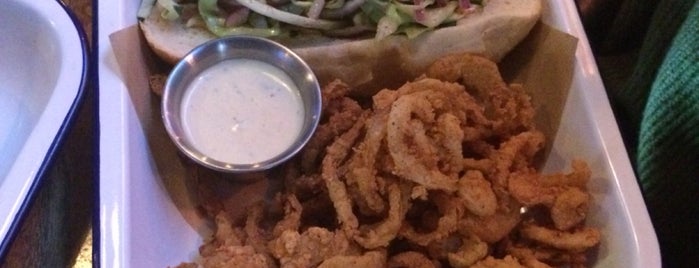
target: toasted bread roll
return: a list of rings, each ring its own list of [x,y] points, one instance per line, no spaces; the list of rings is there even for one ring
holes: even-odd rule
[[[380,40],[374,38],[344,39],[308,34],[297,35],[292,38],[276,38],[277,41],[289,47],[305,60],[312,68],[322,84],[326,84],[335,79],[340,79],[359,91],[359,94],[370,94],[383,87],[394,87],[422,73],[427,65],[445,54],[467,52],[480,54],[497,62],[524,38],[540,17],[542,6],[540,0],[490,0],[481,10],[467,15],[454,26],[439,28],[410,39],[403,35],[392,35]],[[157,55],[169,63],[175,63],[196,46],[217,37],[203,28],[186,27],[182,20],[164,20],[160,15],[161,9],[156,5],[149,16],[140,22],[140,26],[150,46]]]

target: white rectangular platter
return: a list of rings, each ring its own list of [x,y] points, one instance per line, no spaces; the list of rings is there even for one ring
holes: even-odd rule
[[[147,141],[128,91],[122,80],[109,39],[109,34],[136,24],[136,13],[140,0],[119,0],[98,2],[99,74],[100,167],[99,208],[100,226],[97,230],[99,242],[97,246],[99,267],[166,267],[193,260],[202,241],[199,231],[185,220],[182,211],[176,206],[166,190],[149,149]],[[566,166],[569,159],[580,158],[587,160],[593,172],[590,187],[595,203],[589,217],[589,224],[600,227],[603,234],[603,238],[594,267],[661,267],[658,243],[595,62],[573,1],[548,0],[542,20],[557,29],[575,36],[579,39],[575,56],[573,81],[564,108],[559,130],[554,138],[551,154],[544,167],[544,171],[559,171]]]

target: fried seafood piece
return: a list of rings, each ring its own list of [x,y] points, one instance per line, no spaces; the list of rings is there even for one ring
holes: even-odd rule
[[[288,170],[287,176],[285,176],[284,187],[285,192],[294,194],[300,202],[305,202],[306,200],[315,198],[318,195],[326,191],[323,180],[320,173],[306,174],[293,174],[293,168]]]
[[[348,171],[345,178],[346,183],[349,189],[354,195],[356,204],[361,213],[368,216],[379,215],[386,209],[384,198],[382,197],[384,178],[378,174],[383,166],[383,170],[392,170],[392,168],[386,168],[386,161],[390,157],[386,157],[385,147],[386,127],[391,105],[400,94],[395,90],[384,89],[380,91],[372,97],[372,112],[365,125],[364,133],[364,137],[355,149],[354,153],[348,161]]]
[[[534,126],[534,121],[535,111],[529,95],[525,92],[524,87],[520,84],[510,84],[506,92],[506,95],[495,95],[498,97],[490,97],[496,110],[496,117],[493,127],[495,133],[515,133],[522,129],[532,129]]]
[[[388,187],[388,197],[389,209],[386,218],[377,224],[366,226],[362,226],[358,235],[353,238],[359,244],[366,249],[374,249],[382,247],[387,247],[392,240],[397,236],[404,221],[406,213],[410,207],[409,198],[409,187],[399,185],[398,183],[391,183]]]
[[[244,235],[241,230],[233,227],[233,223],[229,219],[225,212],[221,211],[215,216],[214,221],[216,226],[216,230],[213,235],[211,242],[206,245],[213,245],[214,247],[221,246],[238,246],[243,245],[244,241]],[[206,251],[209,247],[205,245],[200,251]]]
[[[448,55],[439,59],[429,66],[426,72],[426,77],[452,82],[458,82],[465,86],[476,98],[482,101],[487,115],[492,119],[496,119],[494,127],[499,132],[510,133],[514,130],[521,128],[530,129],[533,125],[534,110],[531,104],[530,98],[523,89],[521,85],[514,84],[509,87],[503,80],[496,63],[477,55],[466,53]]]
[[[429,199],[436,205],[438,211],[441,215],[437,220],[435,229],[426,232],[418,229],[410,224],[405,223],[402,227],[399,235],[412,243],[422,246],[427,246],[431,243],[444,239],[459,229],[459,221],[463,215],[463,205],[459,199],[454,197],[450,194],[438,191],[430,193]]]
[[[395,174],[401,177],[431,189],[437,189],[452,192],[456,189],[457,179],[456,174],[462,166],[460,162],[462,158],[460,142],[452,142],[463,140],[463,131],[458,127],[451,127],[455,124],[451,122],[443,122],[447,127],[439,130],[433,129],[441,115],[450,114],[458,119],[465,117],[460,110],[452,106],[453,99],[466,94],[460,85],[432,79],[425,79],[403,85],[403,87],[425,88],[424,90],[400,96],[393,104],[389,116],[387,126],[387,141],[389,152],[395,164]],[[444,152],[457,159],[440,159],[439,152]],[[440,131],[441,138],[437,139],[429,134]]]
[[[574,187],[585,191],[587,183],[591,175],[591,172],[585,161],[573,160],[571,164],[573,170],[568,173],[560,173],[544,175],[537,172],[531,169],[522,169],[511,173],[508,182],[508,189],[516,199],[527,206],[531,206],[541,204],[552,206],[558,194],[562,193],[567,188]]]
[[[302,170],[306,173],[313,173],[317,169],[319,160],[326,147],[332,142],[334,138],[349,130],[362,114],[363,110],[359,104],[354,100],[347,97],[341,97],[333,99],[331,103],[326,104],[327,108],[323,110],[326,121],[322,122],[317,128],[314,134],[305,147],[301,155],[301,164]]]
[[[215,171],[211,169],[196,165],[192,163],[190,172],[192,177],[196,183],[196,190],[199,204],[205,213],[212,219],[222,211],[226,211],[231,221],[243,221],[247,216],[245,208],[252,206],[264,199],[269,188],[270,184],[266,175],[262,174],[246,175],[246,180],[240,180],[230,179],[227,174]]]
[[[448,252],[447,259],[452,268],[463,268],[470,267],[479,261],[487,256],[489,252],[489,248],[488,244],[480,240],[477,236],[473,235],[466,235],[462,237],[462,243],[456,252]]]
[[[549,265],[536,259],[530,258],[526,258],[528,259],[520,259],[520,261],[525,267],[530,268],[551,268],[553,267]],[[573,268],[576,266],[571,266],[571,268]]]
[[[349,248],[349,241],[343,232],[332,232],[326,229],[317,227],[310,227],[302,233],[295,231],[288,230],[283,232],[280,236],[269,242],[268,246],[270,251],[275,258],[279,260],[280,267],[315,267],[325,260],[338,255],[345,255]]]
[[[497,66],[494,62],[478,55],[467,53],[459,53],[457,54],[451,54],[441,58],[432,63],[426,70],[425,75],[428,77],[450,82],[459,82],[478,91],[479,94],[485,95],[489,94],[488,89],[505,90],[506,86],[504,82]]]
[[[561,230],[568,230],[582,223],[586,218],[589,207],[589,203],[591,198],[589,194],[575,187],[568,187],[565,191],[558,195],[550,209],[550,216],[556,229]]]
[[[250,245],[259,253],[266,255],[270,254],[269,253],[266,246],[267,238],[266,231],[259,227],[263,219],[264,215],[264,204],[261,202],[256,205],[251,207],[243,229],[246,235],[246,244]]]
[[[322,162],[322,177],[329,195],[337,214],[338,221],[341,225],[342,230],[346,233],[348,237],[353,237],[356,232],[359,225],[357,218],[353,211],[351,199],[344,182],[340,180],[340,172],[339,167],[345,162],[346,158],[350,153],[353,146],[361,133],[361,130],[365,122],[367,114],[365,112],[362,117],[346,132],[337,138],[327,149],[326,154]]]
[[[217,248],[213,255],[203,256],[201,266],[209,268],[264,268],[275,267],[274,262],[270,263],[268,258],[256,252],[252,246],[227,246],[223,247]]]
[[[489,256],[469,267],[472,268],[528,268],[523,265],[515,258],[509,255],[508,255],[501,259],[497,259],[491,256]]]
[[[542,204],[548,207],[552,206],[555,200],[557,195],[564,191],[563,187],[545,187],[541,186],[539,178],[541,175],[531,169],[522,170],[509,174],[508,183],[507,188],[513,197],[525,206],[531,207]]]
[[[584,227],[575,230],[565,231],[557,230],[531,224],[527,224],[518,230],[524,239],[528,239],[553,248],[574,252],[583,252],[599,244],[601,236],[600,232],[596,228]]]
[[[388,116],[388,110],[384,111],[376,111],[367,120],[365,130],[364,138],[359,144],[348,162],[348,172],[346,175],[346,183],[351,190],[356,193],[357,198],[355,199],[361,212],[366,215],[377,215],[381,213],[385,210],[385,202],[381,194],[380,182],[381,178],[377,177],[377,172],[376,165],[386,133],[386,123]]]
[[[439,130],[432,137],[434,143],[439,145],[437,155],[442,160],[439,168],[444,172],[450,174],[457,174],[463,170],[463,155],[462,144],[465,135],[464,131],[461,127],[461,120],[453,114],[449,113],[445,113],[437,117],[436,123],[434,129]]]
[[[321,88],[321,97],[322,103],[321,110],[327,110],[330,103],[338,99],[346,97],[352,89],[346,83],[338,79],[336,79]]]
[[[200,266],[199,264],[193,263],[183,263],[185,262],[181,263],[176,266],[173,267],[177,268],[199,268]]]
[[[520,204],[515,200],[503,197],[496,211],[493,215],[483,217],[470,214],[468,214],[459,221],[459,233],[466,234],[474,234],[481,240],[487,243],[494,243],[499,241],[511,233],[514,228],[521,222],[522,218],[520,211]]]
[[[524,264],[528,267],[539,268],[560,267],[558,266],[570,265],[570,267],[586,267],[587,258],[585,253],[571,252],[558,249],[548,248],[523,244],[525,245],[507,245],[506,252],[511,255],[516,257]]]
[[[184,264],[177,267],[188,267],[183,265],[194,265],[194,267],[201,265],[204,267],[259,267],[261,268],[274,267],[274,262],[264,254],[257,252],[253,246],[245,245],[246,235],[244,231],[239,228],[234,228],[225,212],[219,212],[215,218],[216,230],[211,240],[200,247],[199,251],[202,258],[199,264],[194,263]]]
[[[549,210],[550,217],[553,222],[557,230],[568,230],[580,224],[585,220],[589,207],[591,196],[585,189],[586,182],[589,181],[590,171],[586,163],[579,161],[573,161],[572,165],[573,169],[570,173],[564,174],[542,175],[532,170],[525,170],[514,172],[509,177],[507,187],[512,196],[524,205],[529,207],[539,205],[546,206]]]
[[[322,154],[327,146],[332,142],[334,138],[347,131],[359,117],[363,111],[357,101],[346,96],[350,90],[349,86],[345,83],[339,80],[335,80],[321,88],[322,108],[321,106],[322,115],[321,120],[314,134],[308,142],[301,154],[301,166],[303,171],[307,174],[313,173],[317,170]]]
[[[545,140],[543,133],[535,130],[530,130],[510,137],[499,145],[499,148],[489,157],[495,164],[492,176],[492,181],[501,187],[507,187],[509,174],[521,170],[528,170],[532,168],[534,156],[543,148]]]
[[[342,255],[334,256],[322,262],[317,268],[339,268],[352,267],[381,268],[385,267],[386,261],[386,253],[382,251],[368,251],[361,255]]]
[[[441,264],[437,261],[431,260],[426,256],[420,252],[412,251],[405,251],[392,256],[388,261],[387,266],[389,268],[440,268]]]
[[[472,213],[477,216],[485,217],[493,215],[496,211],[498,205],[497,202],[497,198],[493,190],[490,182],[483,176],[482,172],[475,170],[467,170],[460,180],[459,179],[457,194],[463,201],[464,206]]]
[[[580,189],[586,189],[588,183],[591,176],[591,170],[586,162],[578,159],[573,159],[571,162],[572,171],[568,173],[558,173],[542,175],[539,179],[541,185],[545,187],[558,186],[571,186],[576,187]]]
[[[301,223],[301,219],[303,211],[303,207],[295,195],[291,194],[287,194],[285,199],[284,208],[284,217],[276,223],[273,229],[272,234],[273,237],[277,237],[281,235],[284,231],[288,231],[290,230],[295,231],[300,229]]]

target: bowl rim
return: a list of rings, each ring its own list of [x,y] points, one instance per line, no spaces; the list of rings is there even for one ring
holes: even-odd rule
[[[319,124],[322,104],[321,90],[318,80],[310,66],[299,56],[289,48],[273,40],[262,37],[246,35],[235,35],[216,38],[208,41],[194,48],[175,64],[168,76],[163,90],[161,108],[161,116],[168,135],[182,153],[199,164],[216,171],[228,173],[243,173],[263,171],[268,170],[285,162],[302,150],[309,141]],[[304,99],[303,103],[305,108],[305,121],[310,120],[310,125],[305,123],[296,141],[288,148],[276,156],[264,161],[249,164],[229,163],[208,157],[194,147],[183,141],[185,136],[177,131],[174,126],[177,122],[172,117],[169,108],[180,103],[174,103],[171,97],[176,87],[177,79],[187,76],[191,65],[196,62],[198,57],[206,58],[210,55],[206,53],[212,51],[218,54],[224,54],[221,50],[236,42],[258,44],[249,48],[256,50],[260,48],[271,48],[275,51],[268,54],[276,54],[280,52],[303,69],[304,77],[310,80],[310,88],[301,88],[297,80],[293,80],[300,91],[308,90],[312,93],[310,103]],[[224,60],[237,59],[246,59],[259,60],[272,65],[286,71],[275,63],[244,55],[232,57],[227,55],[222,58],[217,58],[199,70],[200,72]],[[179,90],[187,90],[182,85]]]
[[[67,75],[60,74],[56,83],[54,90],[29,137],[23,146],[0,187],[7,187],[8,183],[19,190],[15,192],[17,199],[9,201],[8,209],[4,206],[0,208],[4,213],[7,209],[6,217],[0,224],[0,259],[4,259],[16,237],[40,188],[45,182],[49,172],[69,132],[72,128],[81,106],[84,101],[88,84],[95,78],[91,74],[91,60],[87,34],[76,14],[63,1],[57,0],[47,2],[43,1],[14,0],[32,9],[49,20],[53,27],[72,25],[73,26],[59,29],[67,29],[57,34],[60,44],[61,57],[65,59],[67,55],[80,55],[80,59],[73,59],[81,68],[62,68],[62,73],[71,73],[65,78],[61,78]],[[47,140],[42,139],[39,145],[33,146],[35,140],[40,139],[38,132],[44,132],[46,128],[50,128],[52,137]],[[21,158],[37,159],[30,163],[16,163]],[[57,110],[66,112],[59,114],[51,114]],[[73,92],[75,95],[63,94]],[[42,155],[35,158],[38,153]]]

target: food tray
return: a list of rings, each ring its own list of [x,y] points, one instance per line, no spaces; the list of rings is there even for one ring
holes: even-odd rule
[[[198,248],[208,227],[204,221],[192,221],[191,216],[197,213],[195,207],[183,203],[173,193],[170,178],[165,174],[159,173],[154,156],[150,153],[148,141],[138,111],[122,78],[109,38],[111,33],[136,24],[136,13],[140,0],[98,2],[98,35],[100,115],[100,162],[99,211],[100,225],[95,231],[99,241],[95,249],[100,267],[165,267],[196,259]],[[595,200],[588,219],[589,224],[600,228],[603,236],[594,267],[661,267],[658,243],[607,97],[595,62],[573,1],[546,0],[542,21],[553,27],[578,38],[571,87],[563,107],[562,119],[553,141],[553,146],[543,167],[544,172],[561,171],[567,167],[571,158],[582,158],[588,162],[593,172],[589,188]]]

